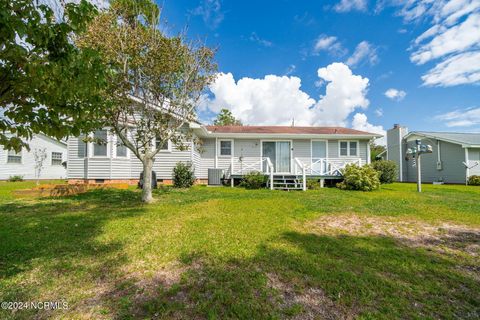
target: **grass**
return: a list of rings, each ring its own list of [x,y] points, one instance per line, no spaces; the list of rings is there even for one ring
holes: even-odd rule
[[[424,194],[417,194],[413,184],[386,185],[379,191],[368,193],[326,189],[302,192],[196,187],[190,190],[161,189],[155,192],[155,203],[147,206],[140,204],[137,190],[99,190],[76,196],[52,199],[14,200],[10,190],[25,187],[27,183],[0,183],[0,301],[68,301],[68,310],[20,310],[14,313],[0,309],[0,318],[78,318],[82,319],[191,318],[223,319],[227,318],[270,319],[284,318],[437,319],[463,318],[477,319],[480,315],[480,220],[480,187],[424,185]],[[354,230],[346,221],[361,223]],[[418,233],[427,237],[413,237]]]

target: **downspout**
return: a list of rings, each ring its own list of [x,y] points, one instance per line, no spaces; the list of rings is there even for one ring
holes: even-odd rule
[[[466,171],[466,177],[465,184],[468,185],[468,179],[470,175],[469,168],[469,162],[468,158],[469,158],[468,148],[466,146],[465,148],[465,155]]]
[[[402,137],[401,132],[402,134],[402,129],[400,126],[398,133],[399,131],[399,146],[400,150],[399,155],[400,160],[399,163],[399,178],[400,182],[403,182],[403,150]]]

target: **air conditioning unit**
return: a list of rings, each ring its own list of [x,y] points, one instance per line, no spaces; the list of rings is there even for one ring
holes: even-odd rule
[[[437,161],[437,165],[435,166],[437,166],[437,170],[443,170],[443,165],[442,161]]]
[[[223,169],[215,169],[209,168],[208,171],[208,185],[211,186],[218,186],[222,185],[222,180],[224,176]]]

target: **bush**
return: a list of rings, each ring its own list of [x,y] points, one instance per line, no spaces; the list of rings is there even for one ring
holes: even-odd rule
[[[374,161],[372,164],[372,168],[376,170],[379,174],[379,177],[380,183],[385,184],[393,183],[395,181],[397,177],[396,164],[394,161],[386,160],[380,160],[378,161]]]
[[[476,175],[473,175],[469,177],[468,182],[469,185],[478,186],[480,186],[480,176]]]
[[[266,183],[267,179],[267,178],[263,173],[256,171],[252,171],[245,175],[240,185],[245,188],[248,189],[259,189],[264,187]]]
[[[177,188],[189,188],[194,185],[195,179],[193,168],[191,163],[188,163],[178,162],[173,170],[173,186]]]
[[[320,188],[320,183],[318,179],[309,178],[306,182],[306,186],[308,190],[319,190]]]
[[[11,175],[8,179],[8,182],[19,182],[24,180],[22,175],[14,175],[12,177]]]
[[[367,165],[360,167],[355,164],[351,164],[346,166],[343,172],[344,181],[337,184],[337,187],[344,190],[351,190],[370,191],[378,189],[380,186],[379,173],[369,165]]]

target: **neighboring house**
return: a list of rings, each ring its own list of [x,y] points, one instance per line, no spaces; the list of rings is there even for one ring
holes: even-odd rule
[[[421,155],[422,182],[466,183],[469,176],[474,175],[480,175],[480,133],[429,132],[420,131],[408,132],[408,128],[396,124],[393,128],[387,131],[387,159],[396,161],[398,169],[398,181],[413,182],[417,181],[416,172],[416,161],[404,159],[408,148],[415,148],[417,139],[421,140],[423,144],[431,145],[433,149],[433,153]]]
[[[205,126],[191,122],[190,127],[195,138],[190,141],[188,150],[179,150],[169,142],[156,157],[153,169],[159,182],[171,183],[173,168],[177,162],[192,162],[198,182],[208,182],[208,169],[223,169],[224,177],[230,181],[237,180],[247,173],[253,171],[263,172],[270,177],[270,171],[279,185],[282,181],[284,188],[290,182],[292,189],[300,187],[298,177],[311,176],[324,180],[341,178],[340,169],[349,163],[365,164],[370,162],[370,148],[369,142],[381,135],[344,128],[326,127],[248,126]],[[68,177],[71,183],[82,182],[127,182],[136,183],[143,168],[141,162],[124,146],[117,143],[117,137],[105,130],[95,132],[95,137],[104,139],[109,142],[105,145],[83,142],[81,138],[71,137],[68,141]],[[200,144],[194,142],[200,140]]]
[[[67,171],[63,163],[67,160],[67,143],[58,141],[42,134],[36,134],[28,143],[30,148],[29,152],[25,147],[18,153],[12,150],[6,150],[0,145],[0,180],[6,180],[10,177],[16,175],[23,176],[24,179],[31,180],[36,179],[35,172],[35,168],[34,151],[36,148],[41,149],[45,148],[47,157],[43,163],[40,179],[65,179],[67,175]]]

